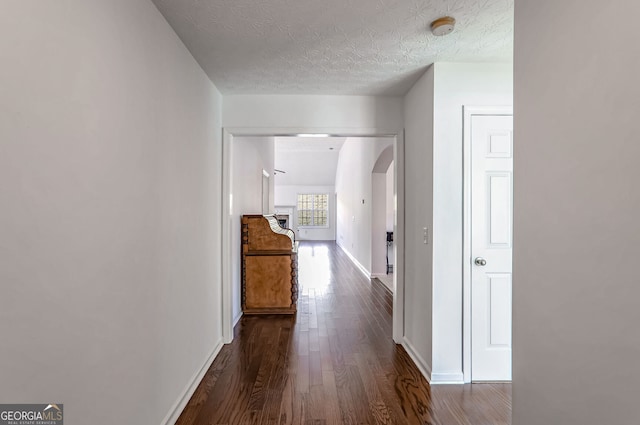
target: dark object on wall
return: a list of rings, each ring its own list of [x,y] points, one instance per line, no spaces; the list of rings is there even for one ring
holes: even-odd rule
[[[242,309],[245,314],[295,314],[298,291],[297,272],[297,244],[292,230],[281,227],[275,216],[251,215],[243,215],[242,220]]]
[[[393,232],[386,231],[386,261],[387,265],[386,270],[386,274],[392,273],[393,271],[393,264],[389,264],[389,247],[393,247]]]

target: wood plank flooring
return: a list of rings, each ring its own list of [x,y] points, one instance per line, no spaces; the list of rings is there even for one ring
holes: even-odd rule
[[[234,342],[224,347],[203,379],[178,421],[177,425],[288,424],[323,425],[387,424],[480,425],[509,425],[511,421],[511,386],[507,384],[446,385],[430,387],[403,348],[392,341],[392,295],[379,283],[365,278],[333,242],[301,242],[299,254],[299,274],[300,292],[297,316],[244,316],[236,327]]]

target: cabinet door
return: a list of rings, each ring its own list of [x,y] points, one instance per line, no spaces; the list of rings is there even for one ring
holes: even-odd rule
[[[284,255],[252,256],[250,255],[246,257],[245,307],[249,309],[272,308],[289,308],[292,303],[292,288],[291,255]]]

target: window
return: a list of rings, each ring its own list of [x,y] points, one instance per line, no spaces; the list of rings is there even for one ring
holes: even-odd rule
[[[303,227],[328,227],[328,194],[298,194],[297,203],[298,226]]]

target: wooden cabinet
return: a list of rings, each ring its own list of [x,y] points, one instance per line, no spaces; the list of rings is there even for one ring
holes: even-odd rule
[[[281,228],[275,216],[251,215],[243,215],[242,220],[242,309],[245,314],[295,314],[298,291],[297,272],[297,244],[292,230]]]

